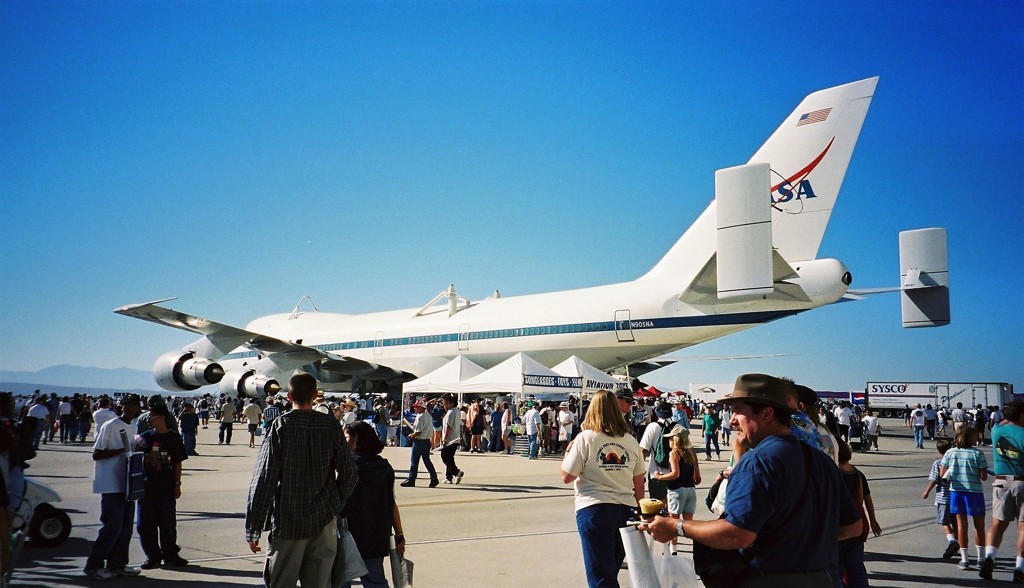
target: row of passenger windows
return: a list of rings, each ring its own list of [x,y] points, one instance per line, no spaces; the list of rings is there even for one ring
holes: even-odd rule
[[[612,328],[611,323],[591,323],[583,324],[560,325],[514,329],[493,330],[463,334],[463,339],[467,335],[469,340],[478,340],[539,335],[572,333],[606,331]],[[436,335],[384,340],[383,345],[414,345],[456,341],[459,337],[453,333],[443,335]],[[359,341],[318,346],[322,351],[333,351],[374,347],[374,341]]]

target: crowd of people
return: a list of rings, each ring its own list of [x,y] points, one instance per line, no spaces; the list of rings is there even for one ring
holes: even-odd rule
[[[683,538],[693,540],[695,561],[706,550],[736,550],[745,571],[735,586],[868,586],[863,547],[870,534],[881,534],[867,477],[852,464],[855,448],[877,450],[882,427],[875,414],[845,402],[820,402],[813,389],[760,373],[739,377],[731,394],[712,404],[685,398],[637,399],[629,389],[599,392],[589,399],[547,402],[528,397],[514,403],[476,397],[460,405],[454,394],[415,399],[404,414],[390,398],[327,397],[309,375],[292,377],[286,397],[262,401],[206,396],[196,398],[55,396],[7,397],[12,420],[28,424],[32,449],[47,443],[82,443],[93,433],[94,492],[100,495],[100,527],[85,566],[85,574],[95,580],[137,575],[160,566],[187,566],[176,540],[176,502],[182,494],[182,464],[196,454],[196,435],[213,420],[219,443],[230,444],[235,423],[247,425],[249,447],[260,447],[248,499],[244,534],[253,553],[261,551],[260,537],[270,534],[265,576],[270,586],[343,586],[356,577],[365,586],[387,586],[382,565],[392,539],[403,554],[405,540],[394,488],[396,471],[380,453],[389,443],[411,447],[410,469],[401,486],[414,487],[422,465],[432,486],[461,483],[466,474],[457,464],[457,452],[511,454],[521,435],[523,457],[561,456],[562,482],[574,484],[577,523],[589,586],[615,586],[624,553],[619,533],[643,497],[659,499],[667,506],[661,515],[640,526],[657,540],[677,545]],[[1013,402],[1004,408],[935,410],[930,405],[907,407],[903,425],[913,429],[916,447],[936,437],[938,453],[922,498],[935,491],[936,519],[946,540],[942,558],[958,556],[961,569],[978,568],[981,578],[993,578],[997,550],[1010,523],[1024,516],[1024,404]],[[344,577],[346,566],[339,562],[339,530],[351,531],[363,563],[358,576]],[[720,518],[698,521],[696,488],[704,483],[715,486],[707,504]],[[125,475],[132,451],[141,455],[142,488],[133,490]],[[1019,528],[1013,582],[1024,583],[1024,525]],[[128,547],[136,530],[146,559],[138,569],[128,565]],[[988,526],[983,482],[994,477],[991,522]],[[993,468],[976,446],[984,443],[986,428],[993,447]],[[730,462],[720,469],[700,463],[721,459],[722,448],[730,449]],[[430,456],[439,452],[443,467],[436,470]],[[976,549],[973,564],[967,554],[972,537]],[[817,528],[813,538],[798,529]]]

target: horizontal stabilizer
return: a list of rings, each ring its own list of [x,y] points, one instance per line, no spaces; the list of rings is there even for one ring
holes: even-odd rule
[[[941,228],[929,228],[900,232],[899,237],[900,254],[901,292],[903,326],[907,328],[918,327],[931,327],[949,324],[950,316],[948,261],[946,231]]]
[[[770,207],[770,164],[759,163],[718,170],[715,175],[717,218],[717,297],[721,300],[754,299],[761,298],[773,292],[772,226]]]

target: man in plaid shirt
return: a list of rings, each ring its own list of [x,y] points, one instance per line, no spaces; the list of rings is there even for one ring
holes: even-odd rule
[[[261,448],[249,491],[245,528],[246,538],[253,553],[261,551],[259,544],[261,531],[269,529],[269,548],[264,576],[268,587],[328,586],[337,549],[336,520],[357,481],[356,470],[338,419],[313,410],[312,405],[316,392],[316,380],[308,374],[298,374],[289,380],[289,395],[294,409],[276,418]]]

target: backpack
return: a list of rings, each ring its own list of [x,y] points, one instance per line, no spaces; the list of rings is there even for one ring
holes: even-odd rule
[[[677,425],[669,421],[664,421],[660,423],[661,427],[661,432],[658,436],[657,442],[652,449],[652,458],[659,467],[669,467],[670,463],[669,458],[672,450],[670,444],[672,438],[666,437],[666,433],[671,432]]]

